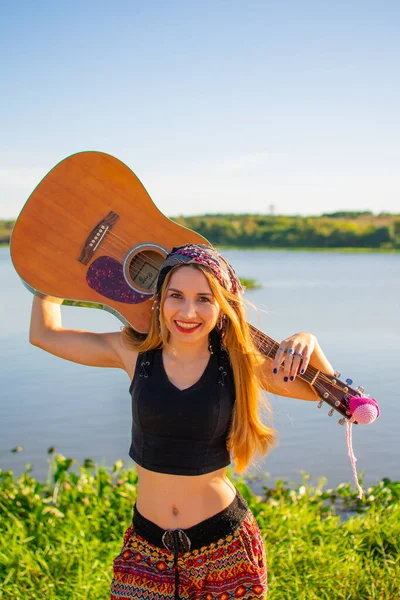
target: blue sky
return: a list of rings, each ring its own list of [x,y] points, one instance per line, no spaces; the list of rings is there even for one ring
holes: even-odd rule
[[[61,158],[82,150],[101,150],[119,157],[138,175],[158,207],[167,215],[213,212],[268,212],[273,204],[276,213],[305,215],[345,209],[400,212],[400,79],[400,3],[396,1],[342,0],[255,0],[117,1],[89,0],[58,2],[16,0],[0,3],[1,94],[0,104],[0,218],[15,218],[35,185]]]

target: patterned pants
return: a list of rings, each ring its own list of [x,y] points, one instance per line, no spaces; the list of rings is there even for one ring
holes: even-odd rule
[[[216,515],[186,530],[163,530],[139,514],[135,505],[135,514],[140,520],[137,525],[143,525],[140,535],[135,528],[135,515],[132,523],[125,532],[122,550],[113,563],[113,578],[111,586],[111,600],[151,599],[156,600],[228,600],[240,598],[248,600],[266,599],[267,590],[267,568],[264,544],[256,520],[238,491],[236,497],[230,506]],[[207,536],[214,541],[195,548],[196,543],[189,545],[190,551],[179,551],[181,541],[196,540],[196,535],[199,531],[202,542]],[[232,531],[217,540],[219,530],[226,531],[227,523]],[[170,535],[170,546],[153,541],[160,539],[167,540],[166,534]],[[145,537],[143,533],[148,525],[150,534]],[[241,503],[239,512],[235,509]]]

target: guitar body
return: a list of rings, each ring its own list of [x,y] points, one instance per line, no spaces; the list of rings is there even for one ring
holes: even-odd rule
[[[160,266],[172,247],[192,243],[209,243],[202,236],[171,221],[159,211],[135,174],[123,163],[110,155],[99,152],[82,152],[68,157],[52,169],[31,194],[17,220],[11,237],[11,255],[14,266],[26,286],[35,294],[53,296],[98,305],[113,313],[124,323],[128,322],[139,332],[147,332],[150,318],[152,290]]]

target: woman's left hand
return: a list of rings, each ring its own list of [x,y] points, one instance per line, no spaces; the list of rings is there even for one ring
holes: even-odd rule
[[[309,364],[310,358],[315,348],[317,341],[315,336],[309,333],[301,332],[289,337],[281,342],[275,357],[271,363],[271,367],[275,375],[278,374],[281,365],[283,364],[283,373],[284,381],[293,381],[298,373],[303,374],[306,370]]]

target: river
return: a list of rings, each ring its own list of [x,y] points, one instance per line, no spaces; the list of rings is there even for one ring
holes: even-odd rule
[[[358,425],[353,428],[353,440],[358,469],[365,472],[364,483],[368,486],[385,477],[400,481],[398,392],[396,381],[399,374],[400,320],[400,254],[224,250],[224,254],[240,276],[253,277],[262,282],[262,289],[247,292],[246,297],[259,310],[250,309],[249,320],[277,341],[299,331],[313,331],[332,365],[342,373],[341,379],[350,377],[381,403],[381,417],[371,425]],[[43,480],[47,471],[47,448],[54,445],[60,453],[80,461],[87,457],[109,466],[120,457],[129,465],[130,421],[131,410],[127,375],[120,370],[91,368],[61,360],[30,345],[28,341],[31,295],[23,286],[12,266],[8,248],[0,248],[0,313],[2,317],[0,355],[2,389],[0,407],[0,468],[20,473],[28,461],[32,466],[34,476]],[[249,470],[250,474],[259,476],[251,486],[257,490],[264,483],[271,485],[277,478],[296,483],[301,480],[301,471],[311,473],[313,483],[321,476],[326,476],[330,487],[351,479],[351,470],[346,447],[345,428],[337,424],[339,416],[327,417],[328,406],[318,409],[316,404],[287,398],[270,396],[275,426],[279,433],[279,445]],[[63,307],[63,326],[98,331],[112,331],[120,328],[119,320],[105,311],[83,308]],[[23,451],[14,454],[9,450],[20,445]]]

